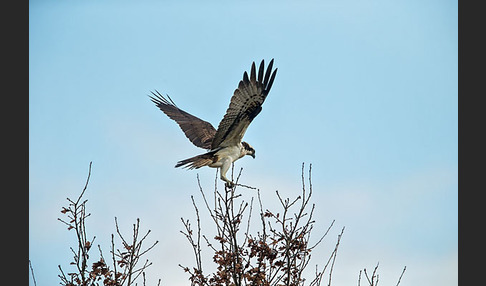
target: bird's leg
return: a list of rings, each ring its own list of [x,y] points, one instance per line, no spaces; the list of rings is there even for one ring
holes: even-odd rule
[[[226,174],[229,169],[229,168],[231,165],[231,160],[229,159],[224,159],[223,162],[222,166],[220,168],[220,179],[226,182],[226,187],[230,187],[229,188],[233,187],[233,182],[226,177]]]

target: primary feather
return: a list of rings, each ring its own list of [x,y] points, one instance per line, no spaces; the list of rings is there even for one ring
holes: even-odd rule
[[[267,96],[273,83],[277,70],[276,68],[271,74],[273,64],[273,58],[269,64],[263,79],[264,60],[261,61],[258,76],[258,80],[256,79],[255,62],[252,63],[249,80],[247,72],[244,72],[243,77],[233,95],[231,99],[230,104],[223,118],[219,124],[211,146],[212,149],[222,146],[228,146],[236,144],[241,141],[249,125],[252,121],[261,111],[261,107]]]

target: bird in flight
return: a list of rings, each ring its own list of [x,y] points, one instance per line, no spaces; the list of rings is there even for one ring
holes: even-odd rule
[[[255,150],[249,143],[242,141],[244,135],[250,123],[262,111],[262,105],[270,90],[276,75],[277,69],[272,72],[273,62],[272,58],[265,72],[264,60],[262,60],[257,73],[255,63],[251,65],[250,77],[245,70],[243,77],[233,95],[226,113],[216,129],[210,123],[188,113],[177,107],[169,96],[165,97],[156,90],[149,96],[159,109],[178,124],[189,140],[196,146],[207,150],[207,152],[178,162],[175,166],[191,169],[196,169],[206,166],[220,169],[220,179],[226,182],[226,186],[233,186],[233,182],[227,178],[226,174],[232,163],[246,155],[250,155],[255,159]]]

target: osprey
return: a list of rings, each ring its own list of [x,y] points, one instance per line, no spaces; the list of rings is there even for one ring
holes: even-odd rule
[[[166,98],[157,91],[151,92],[153,96],[149,96],[159,109],[178,124],[189,140],[196,146],[207,150],[207,152],[178,162],[175,166],[191,169],[196,169],[206,166],[220,169],[220,178],[232,187],[233,182],[227,178],[226,174],[232,163],[246,155],[250,155],[255,159],[255,149],[242,139],[249,125],[262,109],[262,105],[268,94],[275,78],[277,69],[272,72],[273,62],[272,58],[265,73],[264,60],[261,61],[257,75],[256,71],[255,62],[252,63],[250,77],[245,70],[243,77],[233,95],[226,113],[216,129],[209,123],[178,108],[169,96]]]

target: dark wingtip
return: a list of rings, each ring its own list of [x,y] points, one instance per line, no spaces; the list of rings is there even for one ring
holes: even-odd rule
[[[253,62],[251,66],[250,79],[252,82],[256,82],[256,69],[255,62]]]
[[[152,102],[154,102],[157,106],[162,105],[171,105],[175,107],[177,107],[173,100],[172,100],[168,94],[167,93],[165,98],[160,92],[155,89],[155,94],[152,90],[151,93],[154,96],[148,95]]]
[[[273,82],[275,78],[278,68],[276,68],[272,74],[267,86],[266,87],[265,89],[267,93],[269,92],[273,84]]]
[[[258,76],[258,82],[262,83],[263,82],[264,66],[264,61],[262,58],[262,60],[259,67]]]
[[[246,83],[250,82],[249,81],[248,75],[246,71],[245,71],[243,75],[243,81]]]
[[[267,88],[270,78],[271,73],[272,71],[274,59],[272,59],[269,63],[266,71],[264,80],[263,85],[266,90],[269,90],[269,88]],[[272,76],[273,78],[274,76],[275,72]],[[270,85],[271,87],[271,84]]]
[[[155,93],[152,91],[149,92],[153,95],[147,95],[151,100],[153,102],[157,105],[159,104],[160,100],[160,95],[159,97],[160,93],[156,90],[154,91],[157,93]]]

